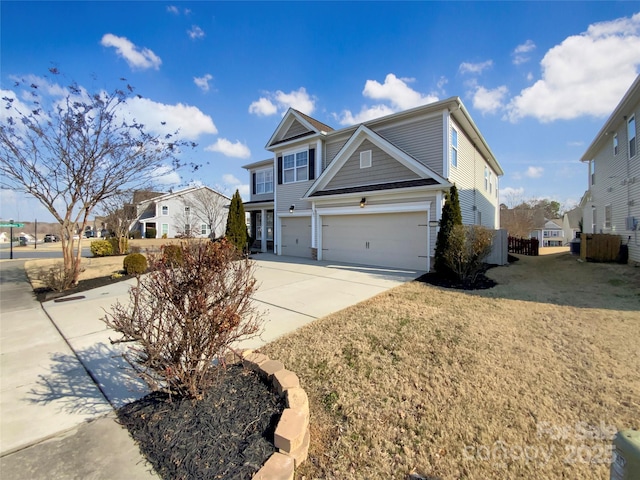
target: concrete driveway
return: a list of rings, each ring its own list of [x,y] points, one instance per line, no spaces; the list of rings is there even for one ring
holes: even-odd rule
[[[129,366],[121,356],[124,345],[111,345],[110,338],[117,338],[119,334],[107,328],[101,320],[116,302],[128,303],[132,280],[117,283],[40,305],[34,299],[22,269],[16,284],[2,284],[2,397],[0,402],[2,409],[0,453],[5,454],[33,445],[92,418],[100,418],[110,411],[142,397],[148,393],[146,386],[138,379],[127,374]],[[264,315],[264,331],[261,337],[242,342],[237,348],[257,348],[314,320],[362,301],[419,276],[421,272],[323,262],[258,253],[254,258],[256,266],[255,273],[259,286],[254,296],[256,306]],[[10,272],[3,268],[3,278]],[[5,467],[9,457],[2,457]],[[20,462],[15,456],[17,470]]]

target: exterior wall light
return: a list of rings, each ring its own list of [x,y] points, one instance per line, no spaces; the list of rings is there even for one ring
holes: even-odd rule
[[[360,208],[364,208],[366,203],[366,199],[367,198],[363,197],[360,202]]]
[[[295,205],[291,205],[289,208],[289,213],[293,213],[295,208]]]

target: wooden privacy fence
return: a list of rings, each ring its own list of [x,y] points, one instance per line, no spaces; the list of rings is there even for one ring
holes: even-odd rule
[[[580,256],[582,260],[586,260],[598,262],[613,262],[617,260],[620,253],[621,237],[617,235],[605,234],[588,234],[582,233],[581,238],[581,243]]]
[[[539,256],[539,240],[536,238],[532,238],[528,239],[509,236],[508,239],[508,252],[511,253],[526,255],[531,256]]]

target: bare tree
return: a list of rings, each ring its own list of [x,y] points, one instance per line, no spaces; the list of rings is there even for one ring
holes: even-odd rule
[[[136,220],[137,216],[135,205],[133,203],[133,192],[129,191],[120,191],[112,196],[102,201],[99,208],[104,217],[105,226],[115,237],[119,239],[119,254],[126,254],[127,242],[127,236],[131,223]]]
[[[0,120],[0,182],[3,186],[28,193],[40,201],[60,224],[65,276],[69,286],[77,283],[80,271],[81,251],[81,237],[77,241],[73,238],[76,225],[84,232],[90,215],[98,204],[126,189],[143,188],[151,183],[155,172],[169,164],[176,169],[181,165],[175,154],[188,143],[174,139],[175,134],[159,135],[151,134],[141,123],[126,118],[127,101],[133,94],[133,88],[123,79],[124,87],[111,92],[101,91],[91,94],[74,82],[63,89],[58,85],[52,86],[46,78],[41,85],[25,80],[16,82],[15,88],[19,93],[12,92],[3,97],[6,108]],[[50,91],[54,88],[64,93],[55,101],[38,93],[43,90]],[[59,70],[51,68],[51,75],[59,75]],[[27,103],[21,99],[25,98],[25,91],[31,100]]]
[[[191,236],[193,236],[193,223],[199,220],[207,224],[210,230],[209,236],[213,239],[218,236],[223,237],[230,200],[227,196],[215,190],[205,186],[191,192],[188,196],[183,197],[184,211],[184,225],[191,225]]]

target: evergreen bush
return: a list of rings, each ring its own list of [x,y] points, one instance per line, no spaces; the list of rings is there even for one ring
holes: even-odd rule
[[[123,267],[125,271],[128,275],[138,275],[142,274],[146,272],[148,267],[146,258],[143,254],[139,253],[131,253],[125,257],[123,263]]]
[[[238,190],[237,189],[231,200],[225,233],[225,237],[230,243],[234,245],[239,252],[244,252],[247,250],[249,237],[246,223],[244,207]]]
[[[94,257],[101,257],[110,256],[114,254],[114,250],[110,241],[108,240],[96,240],[91,242],[90,247],[91,252]]]
[[[454,183],[451,187],[449,193],[445,194],[445,203],[442,210],[442,216],[439,222],[439,229],[436,243],[434,263],[434,268],[440,275],[450,277],[455,275],[447,263],[445,257],[445,253],[449,240],[450,233],[455,225],[462,225],[462,217],[457,188]]]

